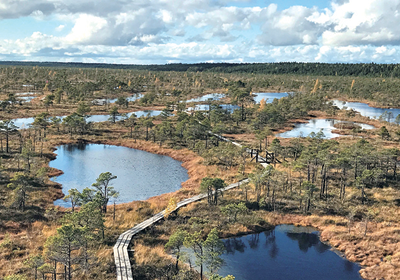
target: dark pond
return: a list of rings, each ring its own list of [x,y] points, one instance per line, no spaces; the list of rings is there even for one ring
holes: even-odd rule
[[[20,128],[26,128],[31,124],[33,123],[34,119],[35,118],[16,118],[18,119],[13,119],[15,125]],[[134,113],[135,113],[138,118],[144,116],[156,116],[160,115],[162,111],[150,110],[146,110],[144,111],[138,111],[130,113],[127,114],[128,117]],[[91,115],[87,117],[87,122],[101,122],[108,121],[110,117],[110,115]],[[65,118],[65,116],[59,116],[61,119]],[[117,121],[121,119],[121,117],[117,117]]]
[[[223,239],[227,252],[222,256],[226,265],[221,268],[218,273],[224,276],[231,274],[239,280],[252,280],[257,279],[280,280],[339,280],[358,280],[362,279],[359,275],[360,266],[344,259],[331,250],[329,246],[322,243],[319,238],[318,232],[311,228],[297,227],[290,225],[282,225],[276,227],[274,230],[242,237],[238,238]]]
[[[276,135],[277,137],[288,138],[301,137],[305,137],[312,133],[317,133],[322,130],[326,139],[330,139],[342,136],[339,134],[333,133],[332,130],[335,130],[334,124],[341,123],[341,121],[330,119],[313,119],[305,123],[301,123],[295,124],[295,128],[289,131],[284,132]],[[367,130],[376,128],[374,126],[360,123],[354,123],[362,128]]]
[[[365,103],[355,102],[345,102],[337,100],[332,100],[334,104],[335,105],[341,109],[345,106],[349,109],[352,109],[358,112],[363,116],[369,117],[375,119],[379,119],[380,116],[386,112],[391,112],[392,114],[393,115],[389,119],[384,117],[383,120],[387,121],[394,122],[395,118],[400,114],[400,109],[393,109],[395,108],[387,109],[370,107],[369,105]]]
[[[124,147],[116,146],[93,144],[82,144],[78,145],[67,145],[59,146],[55,152],[58,158],[50,162],[50,166],[64,171],[64,174],[53,179],[57,182],[62,184],[64,194],[68,194],[68,189],[75,188],[81,191],[86,187],[90,187],[95,181],[99,174],[103,172],[110,172],[119,177],[111,183],[119,193],[120,191],[120,196],[117,200],[118,203],[129,202],[136,200],[144,200],[150,197],[159,195],[177,190],[181,187],[181,183],[188,179],[188,175],[187,170],[182,167],[180,162],[173,159],[167,156],[158,155],[143,151]],[[54,204],[69,207],[69,205],[62,200],[57,200]]]

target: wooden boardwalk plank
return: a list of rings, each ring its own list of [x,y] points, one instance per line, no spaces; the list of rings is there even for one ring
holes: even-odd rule
[[[166,211],[161,211],[150,218],[142,222],[130,229],[121,234],[118,238],[113,248],[115,265],[116,265],[117,280],[133,280],[132,268],[129,257],[128,250],[129,245],[133,236],[150,226],[154,224],[158,221],[164,218],[164,212]],[[185,199],[177,203],[177,207],[174,209],[176,210],[191,203],[201,200],[207,197],[207,194],[201,194]],[[239,182],[231,184],[224,188],[220,191],[226,191],[238,187],[242,184],[250,181],[249,179],[245,179]],[[228,139],[216,134],[209,132],[224,141],[230,142],[235,145],[241,147],[240,143],[233,142]],[[265,168],[268,166],[268,163],[259,163]],[[246,151],[250,153],[250,148]],[[265,160],[264,158],[260,157],[258,158]]]
[[[130,242],[133,236],[138,233],[160,220],[164,218],[164,211],[163,211],[156,214],[152,217],[142,222],[130,229],[120,235],[113,249],[114,253],[114,258],[116,266],[117,280],[133,280],[132,268],[130,262],[129,258],[128,249]],[[175,210],[186,205],[203,199],[208,196],[205,194],[201,194],[188,199],[186,199],[178,203]],[[237,187],[241,184],[249,181],[249,179],[246,179],[240,182],[232,184],[221,190],[224,191],[229,190]]]

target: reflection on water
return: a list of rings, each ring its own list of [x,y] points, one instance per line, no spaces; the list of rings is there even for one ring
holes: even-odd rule
[[[21,93],[15,93],[15,96],[19,96],[30,95],[34,95],[37,93],[31,92],[25,92]]]
[[[224,240],[226,251],[227,254],[235,254],[236,251],[242,253],[245,251],[246,246],[242,240],[241,238],[232,238]]]
[[[253,98],[256,103],[260,103],[260,102],[263,98],[266,102],[267,103],[272,103],[274,99],[280,99],[289,95],[285,92],[281,93],[283,92],[280,93],[253,93]]]
[[[132,102],[137,100],[143,97],[143,94],[139,93],[135,94],[134,94],[126,98],[126,99],[128,102]],[[119,99],[117,98],[113,98],[115,99],[111,99],[110,98],[109,103],[114,103]]]
[[[358,273],[360,269],[359,265],[350,262],[342,258],[332,251],[329,246],[322,243],[315,229],[288,225],[282,225],[277,227],[273,230],[258,234],[249,235],[238,238],[233,238],[225,239],[226,252],[223,256],[226,265],[220,269],[219,274],[225,276],[230,274],[241,280],[266,279],[271,280],[285,279],[286,280],[321,280],[319,279],[330,280],[345,279],[350,280],[361,279]]]
[[[143,200],[153,196],[178,190],[183,182],[188,179],[187,170],[182,167],[180,162],[171,158],[125,147],[93,144],[81,144],[79,145],[64,145],[56,148],[57,158],[49,163],[50,166],[64,171],[64,174],[53,179],[57,182],[62,184],[64,194],[67,194],[69,189],[76,188],[80,191],[86,187],[90,187],[95,181],[99,174],[103,172],[110,172],[119,177],[111,183],[120,194],[120,196],[117,200],[118,203],[129,202],[135,200]],[[70,205],[61,200],[57,200],[54,204],[68,207]]]
[[[277,137],[288,138],[301,137],[305,137],[312,133],[317,133],[321,131],[324,133],[325,139],[330,139],[342,136],[331,131],[338,129],[334,127],[335,124],[346,123],[349,122],[345,122],[331,119],[313,119],[305,123],[297,123],[293,129],[276,135]],[[374,126],[360,123],[353,123],[358,126],[362,129],[370,130],[375,128]]]
[[[216,101],[221,99],[225,97],[227,95],[223,94],[217,93],[211,93],[213,94],[208,94],[203,96],[191,99],[190,99],[186,101],[187,103],[192,102],[199,102],[212,101]]]
[[[152,110],[143,110],[145,111],[140,111],[132,112],[127,114],[128,117],[132,115],[134,113],[138,118],[144,116],[142,117],[147,117],[147,116],[151,117],[160,115],[162,111]],[[35,118],[16,118],[18,119],[13,119],[15,125],[19,128],[26,128],[33,123],[34,119]],[[109,120],[110,116],[111,115],[89,115],[86,120],[88,122],[104,122]],[[116,120],[120,120],[123,118],[121,117],[117,117]],[[59,118],[63,119],[66,117],[64,116],[59,116]]]
[[[329,249],[330,247],[324,243],[320,242],[318,235],[303,232],[299,233],[293,232],[287,232],[287,236],[292,240],[297,241],[299,249],[304,252],[307,253],[309,249],[314,248],[318,253],[322,253]]]
[[[127,116],[129,117],[134,113],[138,118],[143,116],[146,117],[151,117],[160,115],[162,111],[150,110],[146,110],[144,111],[140,111],[128,113]],[[87,118],[87,122],[104,122],[109,120],[110,116],[111,115],[92,115]],[[117,121],[122,119],[122,117],[117,117],[116,119]]]
[[[288,96],[288,93],[284,92],[285,93],[280,92],[282,93],[253,93],[252,97],[254,98],[255,103],[259,103],[263,99],[268,103],[272,103],[274,99],[279,99]],[[214,93],[212,94],[208,94],[201,97],[191,99],[186,101],[187,103],[192,102],[216,101],[220,100],[226,96],[225,94]]]
[[[17,98],[23,102],[26,102],[27,103],[34,99],[35,98],[37,97],[35,96],[21,96]]]
[[[186,110],[189,111],[209,111],[210,107],[209,105],[203,104],[201,105],[197,105],[193,107],[190,107]],[[226,110],[231,113],[236,109],[239,109],[240,107],[240,106],[228,104],[221,104],[219,105],[222,109]]]
[[[333,104],[339,108],[342,109],[343,107],[347,107],[348,109],[352,109],[358,112],[363,116],[369,117],[375,119],[379,119],[380,116],[386,112],[391,112],[391,114],[390,119],[385,118],[384,120],[392,122],[394,122],[396,117],[400,114],[400,109],[392,109],[394,108],[388,109],[370,107],[367,103],[353,102],[345,102],[337,100],[332,100]]]
[[[33,123],[34,119],[34,118],[30,117],[32,118],[21,118],[13,119],[14,123],[18,128],[28,128],[29,125]]]

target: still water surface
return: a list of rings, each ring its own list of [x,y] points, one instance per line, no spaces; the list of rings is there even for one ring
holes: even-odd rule
[[[268,103],[272,103],[274,99],[280,99],[289,95],[285,92],[273,93],[266,92],[262,92],[260,93],[253,93],[252,97],[253,97],[254,102],[258,104],[263,99]],[[187,103],[192,102],[218,101],[227,96],[225,94],[217,93],[211,93],[213,94],[208,94],[200,97],[191,99],[186,101]]]
[[[152,110],[143,110],[145,111],[140,111],[132,112],[127,114],[128,117],[132,115],[134,112],[138,118],[143,116],[145,117],[149,116],[151,117],[160,115],[162,111]],[[32,118],[21,118],[13,119],[15,125],[19,128],[26,128],[33,123],[34,119],[34,118],[30,117]],[[88,122],[101,122],[108,121],[110,117],[110,115],[89,115],[86,120]],[[57,116],[62,119],[66,117],[64,116]],[[122,117],[117,117],[117,121],[122,119],[120,118]]]
[[[200,104],[202,105],[197,105],[193,107],[189,107],[187,110],[188,112],[195,111],[209,111],[210,107],[209,105],[205,104]],[[236,105],[228,104],[221,104],[218,106],[224,110],[226,110],[231,113],[236,109],[239,109],[240,107]]]
[[[289,95],[288,94],[287,92],[281,92],[279,93],[253,93],[253,97],[254,101],[258,104],[263,99],[265,100],[267,104],[270,103],[272,103],[274,99],[280,99]]]
[[[25,92],[21,93],[16,93],[15,96],[21,96],[30,95],[34,95],[37,93],[31,92]]]
[[[134,94],[126,98],[126,99],[128,102],[132,102],[138,100],[143,97],[143,94],[139,93],[135,94]],[[108,102],[112,104],[113,103],[114,103],[119,99],[117,98],[113,98],[115,99],[110,99]]]
[[[231,274],[239,280],[252,280],[256,279],[279,280],[339,280],[358,280],[362,279],[359,275],[360,266],[344,259],[331,250],[329,246],[320,241],[318,233],[315,229],[302,227],[297,227],[290,225],[280,225],[273,230],[257,234],[249,235],[238,238],[223,239],[227,252],[222,256],[226,264],[221,268],[218,273],[224,276]]]
[[[253,96],[254,102],[258,104],[263,99],[268,103],[272,103],[274,99],[280,99],[287,96],[289,94],[285,92],[286,93],[253,93]],[[214,101],[218,101],[227,95],[223,94],[214,93],[212,94],[208,94],[201,97],[188,100],[185,102],[197,102]],[[196,105],[187,109],[187,111],[208,111],[209,109],[209,105],[205,104],[201,104],[203,105]],[[231,104],[220,104],[219,106],[223,109],[227,110],[231,113],[236,109],[240,109],[240,106]]]
[[[225,97],[226,96],[225,94],[217,93],[211,93],[213,94],[209,94],[199,97],[187,100],[186,101],[187,103],[192,102],[199,102],[212,101],[216,101],[221,99]]]
[[[16,99],[23,101],[22,102],[28,103],[34,99],[35,98],[37,97],[35,96],[21,96]]]
[[[342,109],[345,105],[348,109],[352,109],[358,112],[363,116],[369,117],[374,119],[378,119],[380,116],[386,112],[390,112],[393,114],[390,120],[390,122],[394,122],[395,118],[400,114],[400,109],[396,108],[387,109],[370,107],[369,105],[365,103],[355,102],[345,102],[337,100],[332,100],[334,104],[335,105],[339,108]]]
[[[143,151],[119,146],[104,145],[96,144],[81,144],[77,145],[66,145],[58,146],[56,152],[57,158],[49,163],[50,166],[64,171],[63,175],[53,178],[54,181],[63,185],[63,190],[64,194],[68,194],[68,189],[75,188],[81,191],[86,187],[90,187],[95,181],[101,172],[110,172],[119,178],[112,181],[112,186],[121,193],[116,203],[130,202],[136,200],[144,200],[150,197],[178,190],[181,186],[181,183],[188,179],[188,174],[186,169],[182,167],[180,162],[167,156],[158,155]],[[70,207],[70,205],[62,200],[57,200],[54,204],[66,207]]]
[[[278,137],[286,138],[303,137],[307,137],[311,132],[317,133],[322,130],[326,139],[330,139],[341,136],[343,135],[337,134],[331,131],[338,129],[334,127],[334,124],[341,123],[341,121],[330,119],[313,119],[305,123],[297,123],[293,129],[276,135]],[[353,123],[359,126],[363,129],[369,130],[375,128],[374,126],[360,123]]]

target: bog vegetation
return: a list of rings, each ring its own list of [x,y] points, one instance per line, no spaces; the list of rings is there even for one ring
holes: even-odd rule
[[[362,117],[356,111],[340,110],[329,101],[337,97],[346,100],[366,101],[375,106],[395,106],[400,104],[398,69],[396,65],[264,64],[234,65],[214,64],[128,67],[93,65],[0,65],[0,168],[0,265],[0,276],[9,279],[115,279],[112,246],[120,233],[163,209],[173,209],[179,200],[201,192],[208,193],[208,199],[174,212],[169,210],[163,222],[138,235],[132,243],[134,272],[136,279],[199,279],[206,276],[210,279],[234,279],[218,276],[218,269],[223,263],[220,257],[224,250],[219,238],[265,230],[281,223],[312,225],[322,230],[322,237],[344,253],[346,257],[363,265],[362,276],[367,279],[396,279],[400,273],[399,198],[400,118],[392,123],[387,115],[379,121]],[[178,192],[145,201],[113,206],[109,205],[110,199],[118,196],[118,186],[112,183],[115,176],[105,170],[92,185],[80,192],[75,189],[63,194],[60,186],[48,178],[61,173],[48,167],[55,145],[78,142],[91,142],[123,145],[171,154],[190,153],[194,160],[189,169],[193,181]],[[327,140],[322,132],[291,139],[275,137],[278,132],[290,129],[294,123],[318,117],[373,124],[377,128],[368,132],[355,125],[342,126],[336,130],[345,137]],[[192,111],[193,103],[186,100],[214,92],[226,94],[221,100],[206,100],[201,103],[208,106],[205,111]],[[279,100],[254,102],[254,93],[264,91],[289,92],[288,96]],[[263,170],[247,152],[249,147],[264,157],[266,150],[274,155],[274,160]],[[227,184],[250,178],[237,189],[223,194],[218,191]],[[72,204],[70,209],[54,207],[53,201],[63,197]],[[89,121],[89,115],[109,115],[109,121],[98,123]],[[134,112],[159,109],[161,115],[138,117]],[[33,118],[32,123],[19,128],[17,118]],[[195,263],[188,263],[183,246],[195,255]],[[241,143],[243,148],[221,139],[218,134]],[[29,103],[23,96],[33,96]],[[223,104],[237,105],[227,109]]]

